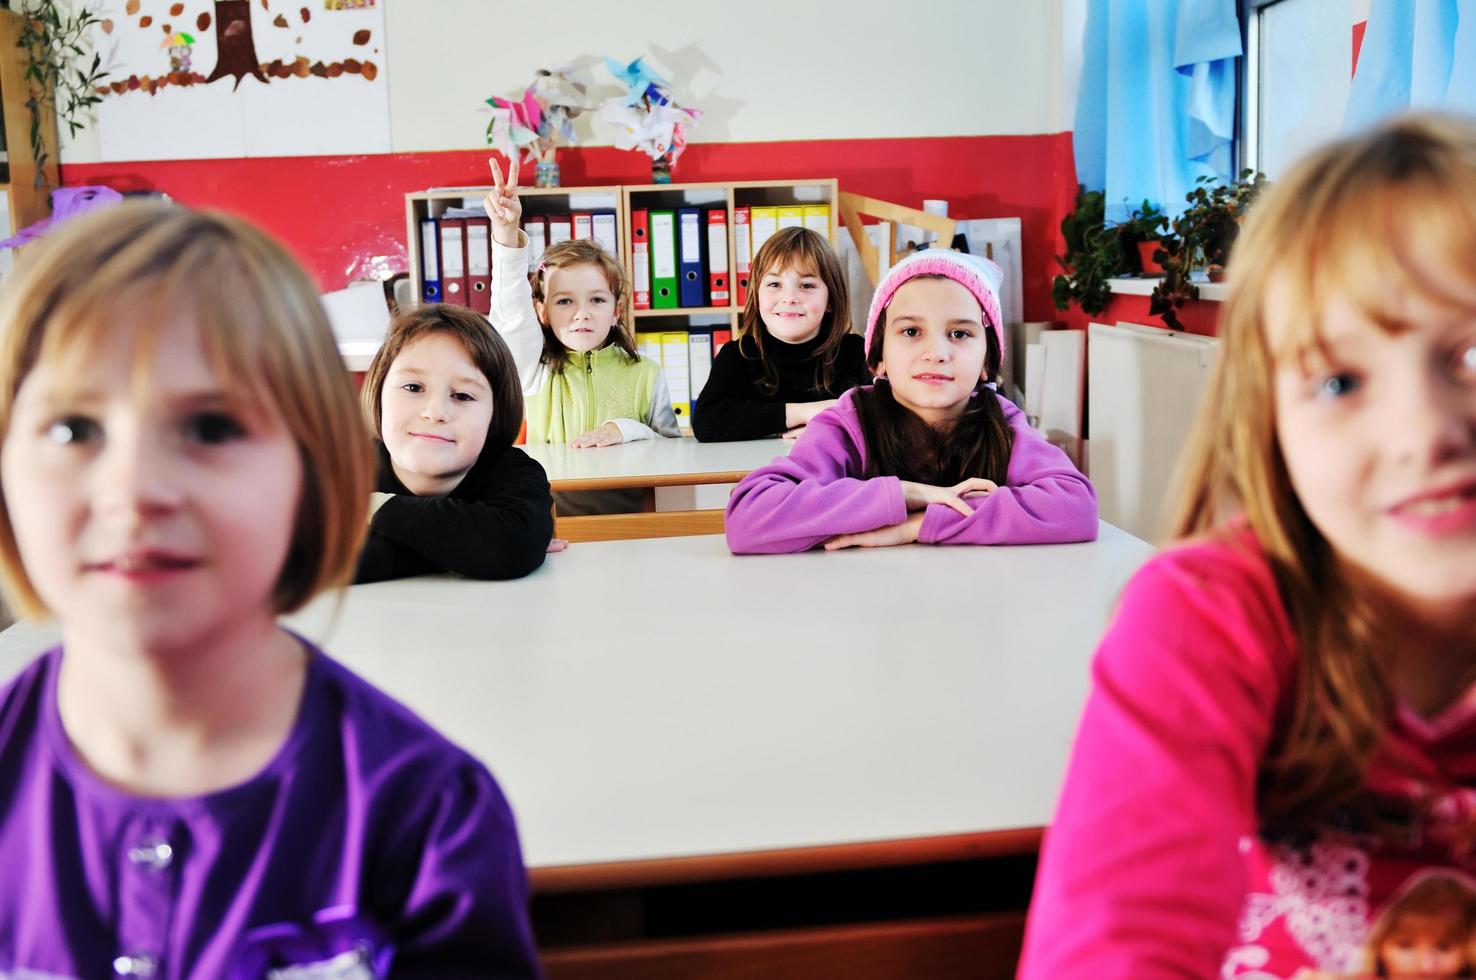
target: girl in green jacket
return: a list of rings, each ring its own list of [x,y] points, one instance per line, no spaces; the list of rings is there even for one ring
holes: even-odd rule
[[[632,330],[624,314],[628,296],[624,273],[615,258],[592,240],[565,241],[549,248],[529,276],[527,240],[520,226],[522,208],[517,189],[518,163],[513,159],[505,181],[495,160],[490,163],[494,187],[483,202],[493,226],[492,322],[513,353],[526,402],[527,443],[566,442],[574,448],[604,447],[632,440],[681,436],[660,365],[637,354]]]

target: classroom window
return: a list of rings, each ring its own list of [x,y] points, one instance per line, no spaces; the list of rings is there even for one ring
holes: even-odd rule
[[[1253,167],[1273,178],[1283,175],[1290,164],[1311,149],[1339,135],[1351,85],[1353,57],[1351,0],[1243,0],[1242,21],[1246,34],[1241,130],[1242,138],[1240,158],[1244,167]]]

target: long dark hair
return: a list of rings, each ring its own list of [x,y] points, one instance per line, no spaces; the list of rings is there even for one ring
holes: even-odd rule
[[[945,426],[934,426],[895,400],[889,381],[879,377],[872,389],[857,389],[853,395],[866,447],[865,478],[890,475],[905,480],[947,487],[972,477],[982,477],[1002,486],[1006,483],[1014,436],[993,389],[980,381],[963,413]],[[997,379],[1001,361],[1001,350],[996,330],[986,316],[986,375]],[[874,374],[883,359],[886,310],[881,311],[866,362]],[[942,276],[918,276],[914,278],[947,278]]]
[[[844,337],[850,332],[849,294],[844,271],[834,250],[823,236],[804,227],[790,227],[779,231],[768,238],[753,258],[750,285],[740,323],[740,352],[751,344],[765,370],[755,385],[763,397],[772,397],[779,389],[779,370],[773,359],[765,355],[765,344],[783,344],[768,336],[759,311],[759,291],[764,275],[790,267],[806,272],[810,269],[825,284],[828,294],[827,307],[819,332],[822,341],[812,356],[815,370],[813,389],[820,392],[830,392],[836,380],[836,363]]]

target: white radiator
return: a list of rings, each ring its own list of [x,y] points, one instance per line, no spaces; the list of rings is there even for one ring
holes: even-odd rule
[[[1194,420],[1219,344],[1216,339],[1126,323],[1115,326],[1091,323],[1088,336],[1088,376],[1089,474],[1098,496],[1101,519],[1146,540],[1155,540],[1162,530],[1172,475]]]

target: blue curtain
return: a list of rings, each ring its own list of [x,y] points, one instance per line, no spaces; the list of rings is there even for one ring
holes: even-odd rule
[[[1476,113],[1476,0],[1373,0],[1344,121],[1344,131],[1354,132],[1402,110],[1439,108]]]
[[[1147,198],[1174,217],[1186,207],[1184,197],[1201,175],[1233,176],[1231,146],[1234,130],[1237,60],[1242,52],[1236,0],[1089,0],[1082,75],[1073,134],[1078,180],[1091,188],[1105,189],[1108,222],[1124,221],[1129,210]]]

